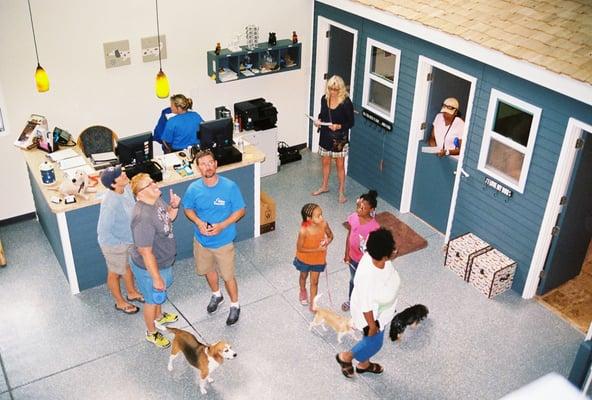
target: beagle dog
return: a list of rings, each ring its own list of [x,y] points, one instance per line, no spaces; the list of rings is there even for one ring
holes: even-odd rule
[[[199,370],[198,378],[200,390],[202,394],[206,394],[206,383],[210,383],[214,380],[209,376],[214,370],[222,364],[224,359],[234,359],[238,354],[232,350],[231,346],[227,342],[219,341],[211,345],[206,345],[199,342],[193,334],[183,330],[167,326],[167,330],[175,334],[172,344],[172,349],[167,368],[171,372],[173,369],[173,360],[182,352],[190,365]]]

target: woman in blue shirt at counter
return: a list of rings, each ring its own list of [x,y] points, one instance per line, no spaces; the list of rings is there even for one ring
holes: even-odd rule
[[[171,109],[172,113],[176,114],[167,121],[161,139],[166,153],[183,150],[192,145],[199,144],[198,134],[201,122],[203,121],[202,117],[196,112],[192,110],[193,100],[181,94],[176,94],[171,97]]]

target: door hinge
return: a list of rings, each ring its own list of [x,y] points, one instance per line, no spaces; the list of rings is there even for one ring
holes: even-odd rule
[[[427,126],[427,123],[426,122],[422,122],[420,126],[421,131],[422,130],[425,130]]]
[[[575,146],[576,149],[580,149],[582,148],[584,144],[584,140],[582,138],[578,138],[576,141]]]
[[[433,75],[431,72],[427,74],[426,79],[428,81],[432,81],[433,79]]]
[[[542,280],[543,279],[545,275],[545,271],[543,270],[541,270],[539,274],[539,280]]]
[[[560,200],[559,205],[565,205],[567,202],[567,196],[562,196]]]
[[[555,226],[552,228],[551,235],[553,236],[557,236],[560,230],[561,229],[557,226]]]
[[[323,79],[325,80],[329,79],[329,75],[328,73],[324,73],[323,75]]]
[[[329,30],[327,31],[326,32],[326,38],[330,38],[330,30]]]

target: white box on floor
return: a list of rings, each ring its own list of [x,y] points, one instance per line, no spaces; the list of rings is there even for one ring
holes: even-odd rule
[[[477,236],[471,233],[466,233],[450,240],[448,243],[444,266],[454,272],[464,280],[467,281],[471,266],[475,257],[488,251],[492,248],[489,244],[481,239]]]
[[[491,298],[511,288],[516,268],[516,262],[508,257],[497,249],[492,249],[474,258],[469,273],[468,279],[469,283],[489,298]]]

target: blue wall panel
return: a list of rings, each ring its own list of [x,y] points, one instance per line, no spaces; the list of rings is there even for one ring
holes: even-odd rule
[[[378,171],[378,164],[381,157],[383,134],[358,114],[351,136],[348,175],[366,187],[379,189],[379,195],[399,209],[401,194],[419,54],[475,77],[477,81],[463,167],[471,176],[461,180],[452,230],[452,237],[469,231],[473,232],[518,262],[518,266],[513,288],[519,292],[523,289],[541,224],[567,124],[570,116],[592,125],[592,107],[477,61],[385,26],[353,16],[326,5],[317,3],[315,7],[315,15],[321,15],[359,30],[355,85],[353,101],[356,109],[361,109],[366,41],[369,37],[401,50],[401,58],[394,125],[393,131],[386,135],[384,155],[384,171]],[[510,199],[484,186],[485,174],[477,169],[490,94],[493,88],[543,109],[524,194],[515,192]]]

